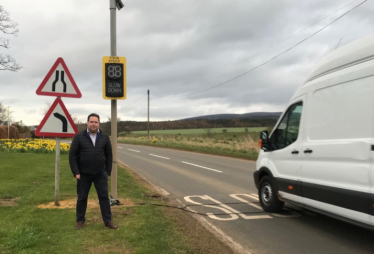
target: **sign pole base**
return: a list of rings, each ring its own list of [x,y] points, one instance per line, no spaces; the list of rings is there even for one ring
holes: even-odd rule
[[[59,184],[60,166],[60,137],[56,137],[56,152],[55,169],[55,206],[59,206]]]

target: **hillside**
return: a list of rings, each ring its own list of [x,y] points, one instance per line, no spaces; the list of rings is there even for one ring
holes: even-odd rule
[[[221,114],[209,115],[194,117],[182,119],[179,120],[209,120],[228,119],[278,119],[282,113],[280,112],[254,112],[254,113],[234,114]]]
[[[191,129],[221,128],[236,128],[259,127],[267,127],[272,128],[280,117],[281,113],[279,112],[255,112],[257,113],[234,114],[221,114],[201,116],[171,121],[150,121],[149,125],[149,130],[168,130]],[[130,133],[133,131],[140,131],[148,129],[148,125],[147,121],[118,121],[117,131]],[[111,133],[111,125],[110,120],[106,122],[101,122],[100,129],[109,134]],[[80,131],[86,128],[86,124],[77,125]],[[33,138],[35,129],[30,128]]]

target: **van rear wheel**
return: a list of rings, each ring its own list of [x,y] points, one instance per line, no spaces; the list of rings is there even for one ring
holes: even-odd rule
[[[261,206],[265,212],[277,212],[281,211],[284,205],[284,202],[280,201],[277,196],[276,189],[275,191],[273,179],[269,176],[264,176],[261,180],[259,186],[259,197]]]

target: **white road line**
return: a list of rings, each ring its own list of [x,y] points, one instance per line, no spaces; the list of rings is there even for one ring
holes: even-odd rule
[[[124,149],[121,147],[116,147],[119,149]]]
[[[183,161],[181,162],[187,164],[202,168],[217,172],[222,173],[222,171],[217,170],[202,166],[186,162]]]
[[[169,192],[164,189],[160,187],[158,187],[162,193],[164,197],[165,196],[169,196],[171,194]]]
[[[193,216],[198,220],[199,220],[206,225],[208,225],[208,227],[206,227],[209,231],[216,235],[224,242],[228,243],[229,247],[236,253],[241,254],[250,254],[252,253],[242,247],[239,243],[235,242],[231,237],[227,235],[221,230],[210,222],[201,216],[195,216],[197,215]],[[190,212],[195,212],[195,211],[188,207],[186,209],[192,211]]]
[[[130,149],[127,150],[135,152],[139,152],[141,151]]]
[[[168,159],[169,161],[169,158],[156,155],[152,154],[150,154],[151,156],[160,157],[158,158]]]

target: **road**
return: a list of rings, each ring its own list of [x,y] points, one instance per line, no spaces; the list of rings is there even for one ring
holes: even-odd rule
[[[275,253],[279,254],[336,253],[342,254],[349,253],[373,253],[374,247],[374,232],[363,229],[334,219],[292,206],[286,205],[284,212],[277,214],[271,214],[263,212],[258,201],[257,190],[254,184],[252,175],[255,170],[255,163],[246,160],[167,149],[136,145],[118,144],[118,159],[127,165],[133,170],[153,184],[163,189],[171,198],[186,205],[191,210],[199,214],[218,231],[223,233],[229,241],[235,242],[243,252],[265,254]]]

